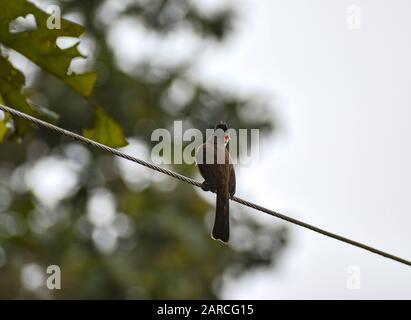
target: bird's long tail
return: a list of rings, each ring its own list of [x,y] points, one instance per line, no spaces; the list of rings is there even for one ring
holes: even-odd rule
[[[228,193],[223,190],[218,190],[216,200],[216,213],[214,225],[212,233],[213,239],[220,240],[224,242],[228,242],[229,238],[229,197]]]

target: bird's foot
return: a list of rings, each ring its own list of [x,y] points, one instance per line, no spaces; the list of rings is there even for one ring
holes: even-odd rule
[[[202,190],[207,191],[205,192],[210,191],[211,191],[211,189],[209,185],[206,181],[204,181],[201,186]]]
[[[204,181],[201,186],[202,190],[206,191],[210,191],[214,193],[218,192],[217,191],[217,189],[212,187],[213,186],[211,186],[205,181]]]

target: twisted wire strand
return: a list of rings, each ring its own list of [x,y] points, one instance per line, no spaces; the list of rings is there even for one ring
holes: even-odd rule
[[[1,104],[0,105],[0,110],[4,111],[14,116],[21,118],[37,125],[48,129],[71,138],[75,140],[125,159],[136,163],[179,180],[201,188],[202,187],[202,183],[172,171],[153,164],[124,153],[118,150],[90,139],[84,137],[80,135],[49,123],[24,113]],[[230,200],[264,213],[323,235],[362,249],[409,266],[411,266],[411,261],[402,258],[353,240],[325,230],[304,222],[269,209],[253,203],[235,196]]]

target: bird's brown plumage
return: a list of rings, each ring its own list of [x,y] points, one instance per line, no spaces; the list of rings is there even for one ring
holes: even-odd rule
[[[217,193],[216,202],[216,213],[214,225],[212,233],[213,238],[227,243],[229,239],[229,198],[235,194],[236,182],[234,168],[228,151],[224,146],[224,163],[217,163],[218,144],[215,138],[213,145],[214,151],[214,161],[211,163],[207,163],[206,150],[208,144],[203,144],[200,148],[199,152],[201,152],[204,160],[203,163],[197,163],[201,174],[205,180],[205,187]]]

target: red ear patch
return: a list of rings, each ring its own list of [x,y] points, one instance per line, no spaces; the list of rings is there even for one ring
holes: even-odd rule
[[[228,134],[224,136],[224,142],[226,143],[230,141],[230,137]]]

